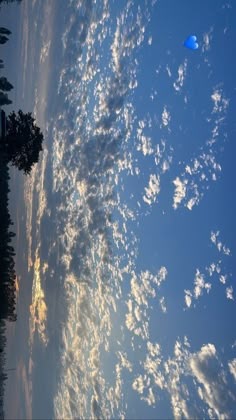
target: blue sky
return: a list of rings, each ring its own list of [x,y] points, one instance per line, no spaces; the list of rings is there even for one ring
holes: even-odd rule
[[[235,166],[235,61],[232,55],[236,7],[233,1],[105,1],[23,0],[20,6],[13,5],[2,8],[0,19],[12,32],[11,39],[1,50],[8,79],[14,85],[12,109],[34,112],[45,138],[43,154],[28,179],[11,168],[11,202],[13,218],[18,233],[15,245],[17,251],[16,264],[19,287],[16,324],[8,326],[9,343],[8,365],[16,364],[17,372],[8,381],[5,404],[7,418],[131,418],[135,419],[204,418],[233,418],[236,414],[235,387],[236,373],[235,300],[235,201],[234,192]],[[199,49],[193,52],[182,45],[190,34],[197,35]],[[14,408],[11,403],[13,394],[15,398]]]

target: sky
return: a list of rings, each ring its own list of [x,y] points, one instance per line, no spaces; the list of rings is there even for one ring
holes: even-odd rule
[[[235,251],[235,157],[236,65],[234,55],[236,5],[235,1],[219,0],[181,1],[167,0],[114,1],[110,0],[22,0],[21,5],[13,4],[1,7],[0,24],[13,31],[9,42],[0,48],[5,67],[2,72],[15,87],[9,96],[13,103],[6,111],[21,109],[33,113],[44,135],[43,151],[28,177],[11,167],[9,202],[15,233],[17,288],[17,322],[8,324],[7,368],[17,368],[9,373],[4,403],[6,419],[108,418],[137,419],[210,418],[230,419],[236,417]],[[189,35],[196,35],[199,48],[193,51],[182,45]]]

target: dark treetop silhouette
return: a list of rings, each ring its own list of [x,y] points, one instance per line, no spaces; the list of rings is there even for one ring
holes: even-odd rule
[[[13,85],[8,81],[6,77],[0,77],[0,89],[3,91],[11,91],[9,90],[13,89]]]
[[[18,168],[19,170],[23,170],[26,175],[30,174],[33,165],[39,161],[39,152],[42,151],[42,142],[44,138],[39,127],[36,126],[35,122],[35,118],[32,117],[32,113],[28,113],[24,114],[20,109],[17,114],[13,111],[7,118],[6,123],[6,137],[3,146],[7,156],[7,161]]]
[[[8,40],[8,38],[4,35],[0,34],[0,44],[5,44]]]
[[[21,3],[22,0],[0,0],[0,8],[1,6],[1,5],[5,3],[5,4],[9,4],[14,2],[19,3]]]
[[[2,27],[0,27],[0,33],[3,34],[10,35],[11,33],[11,32],[8,28]]]
[[[8,95],[7,94],[2,92],[1,90],[0,92],[0,106],[5,105],[9,105],[13,102],[8,98]]]

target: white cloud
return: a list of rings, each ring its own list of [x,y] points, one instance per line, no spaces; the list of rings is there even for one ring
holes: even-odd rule
[[[233,375],[235,382],[236,380],[236,359],[235,357],[232,361],[228,362],[228,365],[230,373]]]
[[[225,255],[230,256],[231,254],[231,252],[229,248],[225,245],[223,245],[222,240],[221,242],[219,238],[220,232],[221,231],[215,231],[217,232],[212,231],[211,234],[210,238],[212,243],[217,246],[218,251],[223,253]]]
[[[234,300],[233,293],[233,287],[231,286],[229,287],[227,287],[226,290],[226,295],[227,299]]]
[[[228,100],[223,97],[222,90],[218,89],[215,89],[212,94],[211,97],[212,100],[214,104],[214,107],[212,113],[221,113],[226,110],[229,104],[229,100]]]
[[[128,301],[125,302],[128,308],[128,312],[126,315],[126,326],[129,331],[133,331],[133,334],[140,337],[143,340],[147,340],[149,337],[149,326],[147,310],[145,310],[149,308],[149,297],[155,298],[156,294],[156,288],[151,286],[155,285],[159,288],[164,280],[165,281],[167,275],[167,271],[165,267],[161,267],[157,275],[152,275],[149,271],[141,272],[138,277],[133,270],[131,273],[131,278],[130,282],[131,288]],[[162,301],[162,305],[164,309],[164,301]]]
[[[147,349],[151,357],[155,357],[161,354],[161,348],[159,343],[154,344],[149,341],[147,341]]]
[[[44,63],[46,60],[49,54],[49,52],[51,44],[51,40],[50,40],[46,42],[42,45],[42,46],[40,54],[40,63]]]
[[[227,275],[221,275],[219,279],[222,284],[226,284]]]
[[[160,176],[154,174],[153,176],[151,173],[150,177],[148,187],[145,187],[145,195],[143,196],[143,200],[148,204],[150,205],[157,201],[157,195],[159,194],[160,190]]]
[[[166,70],[167,72],[169,77],[173,76],[172,75],[171,71],[168,65],[166,66]]]
[[[223,253],[226,255],[230,255],[231,253],[230,249],[228,248],[224,245],[223,248]]]
[[[224,371],[221,369],[219,361],[218,361],[216,349],[214,345],[209,343],[209,344],[202,346],[201,350],[191,356],[189,362],[193,375],[202,386],[199,390],[199,394],[204,401],[215,416],[219,418],[230,418],[229,405],[232,396],[230,393],[226,394],[227,384]]]
[[[146,358],[143,364],[143,365],[145,372],[148,376],[158,388],[163,389],[165,385],[165,382],[164,377],[161,371],[160,366],[162,362],[162,358],[159,351],[155,356],[151,356],[151,353],[148,352],[146,355]],[[151,351],[153,355],[153,347]],[[149,346],[148,349],[150,348]]]
[[[141,401],[142,400],[147,402],[149,406],[153,405],[154,407],[155,401],[155,396],[154,396],[152,388],[149,388],[148,391],[148,396],[146,397],[141,397]]]
[[[153,154],[154,151],[152,147],[152,142],[151,137],[147,136],[144,133],[146,127],[147,130],[147,124],[150,129],[152,125],[152,121],[151,120],[147,121],[145,118],[144,120],[140,120],[138,124],[139,126],[137,129],[137,138],[139,141],[139,143],[137,145],[137,151],[142,151],[144,156]]]
[[[217,240],[217,236],[218,237],[220,232],[219,231],[215,232],[212,231],[211,233],[211,237],[210,238],[213,243],[216,244]]]
[[[211,288],[211,284],[204,281],[204,275],[200,273],[200,272],[197,268],[194,281],[195,286],[194,291],[195,298],[198,299],[202,294],[202,292],[205,288],[209,294]]]
[[[153,390],[153,395],[158,395],[159,400],[161,391],[169,394],[174,419],[185,418],[222,418],[220,419],[232,418],[234,407],[235,397],[229,388],[226,378],[226,373],[216,351],[216,347],[210,343],[203,345],[200,350],[194,353],[190,352],[190,343],[185,335],[183,344],[178,338],[175,343],[173,357],[163,357],[163,351],[159,344],[153,344],[147,340],[147,350],[144,361],[139,363],[143,366],[144,373],[137,376],[133,384],[133,388],[140,394],[142,400],[153,406],[156,398],[152,398],[149,389]],[[231,372],[236,377],[236,358],[227,364]],[[146,390],[148,394],[144,395]]]
[[[159,300],[161,308],[163,313],[166,313],[167,311],[166,303],[165,302],[165,298],[163,297]]]
[[[169,146],[169,150],[165,150],[167,149],[166,144],[166,140],[162,139],[161,138],[161,142],[156,145],[155,158],[155,164],[159,167],[162,172],[163,173],[164,173],[170,169],[170,167],[172,160],[172,156],[173,148]]]
[[[205,273],[201,273],[197,268],[194,280],[194,284],[195,286],[193,291],[188,290],[184,290],[185,294],[185,303],[187,307],[190,307],[192,303],[192,298],[199,299],[205,289],[209,293],[214,283],[206,282],[205,279],[207,276],[212,277],[217,277],[220,282],[225,285],[229,274],[222,274],[222,261],[221,259],[216,262],[212,262],[212,263],[205,267]],[[222,243],[219,239],[220,231],[211,231],[210,238],[211,242],[215,245],[219,252],[226,256],[231,255],[229,249],[224,245]],[[233,288],[231,284],[230,286],[225,289],[227,299],[234,300],[233,293]]]
[[[150,137],[146,137],[143,135],[141,136],[140,137],[140,141],[141,145],[140,143],[137,147],[138,152],[140,150],[142,151],[144,156],[152,154],[154,150],[152,148],[151,138]]]
[[[209,51],[210,49],[210,41],[211,43],[213,36],[212,38],[213,27],[211,27],[209,31],[209,32],[204,33],[203,35],[202,52]]]
[[[225,117],[229,102],[225,97],[221,89],[217,87],[212,90],[213,91],[211,98],[213,102],[213,106],[212,113],[214,121],[214,126],[211,132],[211,138],[205,142],[205,146],[200,148],[201,151],[198,156],[191,159],[189,164],[184,164],[185,167],[182,173],[177,177],[182,184],[184,182],[189,185],[184,190],[184,196],[180,201],[184,206],[190,210],[196,205],[198,205],[206,192],[209,188],[212,181],[216,181],[218,179],[218,175],[222,169],[220,164],[215,159],[219,149],[215,145],[221,133],[223,138],[226,138],[225,130],[220,133],[220,129]],[[206,120],[211,122],[211,117]],[[226,248],[224,252],[229,252]]]
[[[128,369],[131,373],[133,369],[132,363],[127,359],[127,354],[123,352],[119,351],[116,354],[119,356],[122,368],[125,368]]]
[[[210,292],[212,285],[211,283],[207,282],[205,282],[205,276],[198,270],[200,269],[196,269],[196,271],[194,281],[194,288],[192,292],[189,290],[184,290],[185,294],[185,303],[188,308],[190,308],[191,307],[193,298],[197,300],[202,296],[204,289],[208,293]]]
[[[179,205],[185,197],[186,195],[186,187],[188,183],[187,179],[184,179],[182,182],[178,176],[173,182],[174,186],[175,184],[175,189],[173,203],[173,208],[176,209],[177,209]]]
[[[150,378],[149,380],[146,374],[143,378],[140,374],[134,381],[132,385],[132,388],[138,392],[139,394],[143,394],[144,390],[144,389],[148,387],[150,383]]]
[[[211,49],[210,48],[210,43],[209,34],[205,33],[203,36],[204,44],[202,48],[203,51]]]
[[[178,69],[178,79],[174,82],[173,86],[176,91],[180,91],[181,87],[182,88],[186,74],[187,66],[187,59],[185,59],[183,64],[180,65]]]
[[[191,294],[190,290],[184,290],[185,294],[185,302],[187,307],[189,308],[191,306],[192,300],[192,292]]]
[[[197,191],[197,186],[195,183],[195,195],[196,193],[195,197],[193,197],[187,202],[186,207],[191,211],[193,207],[199,203],[199,195],[200,197],[198,190]]]
[[[162,122],[163,126],[168,126],[169,123],[171,118],[170,113],[169,111],[168,113],[166,106],[165,106],[162,113]]]

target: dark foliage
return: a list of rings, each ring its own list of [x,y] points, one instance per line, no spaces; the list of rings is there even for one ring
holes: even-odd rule
[[[16,283],[15,285],[16,275],[14,265],[15,264],[14,259],[15,253],[11,243],[12,237],[14,237],[15,233],[9,231],[10,226],[13,224],[10,218],[8,207],[8,194],[10,190],[8,184],[9,179],[10,179],[6,156],[2,150],[0,153],[0,216],[1,223],[0,224],[0,418],[4,418],[3,407],[3,400],[5,385],[7,377],[6,371],[4,369],[6,362],[6,356],[5,352],[6,342],[6,327],[5,320],[12,321],[16,321]]]
[[[12,32],[8,29],[4,27],[0,27],[0,33],[3,34],[10,35],[11,33]]]
[[[5,3],[5,4],[9,4],[14,2],[19,3],[21,3],[22,0],[0,0],[0,8],[1,6],[1,5]]]
[[[8,162],[15,166],[20,170],[23,170],[26,175],[30,174],[33,165],[38,162],[39,158],[39,154],[42,150],[43,135],[40,130],[40,128],[36,126],[35,121],[31,113],[24,114],[20,109],[17,115],[14,111],[7,117],[6,132],[7,132],[4,146],[8,158]]]
[[[3,105],[8,105],[12,103],[12,102],[8,97],[8,95],[0,91],[0,106]]]
[[[5,44],[9,39],[4,35],[0,34],[0,44]]]
[[[13,89],[13,85],[8,81],[6,77],[0,77],[0,89],[3,91],[11,91],[9,90]]]

